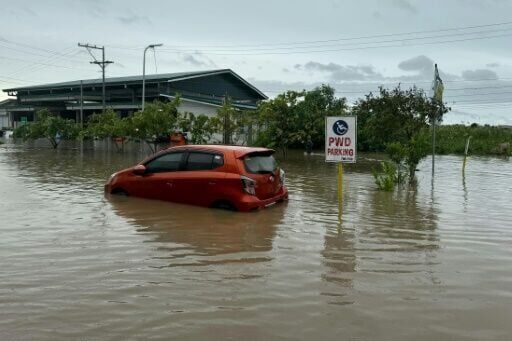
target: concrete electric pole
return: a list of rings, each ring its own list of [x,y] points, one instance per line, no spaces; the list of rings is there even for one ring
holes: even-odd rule
[[[94,60],[91,64],[95,64],[99,65],[102,70],[102,103],[103,111],[104,113],[106,108],[106,104],[105,77],[105,69],[107,65],[113,63],[113,61],[106,61],[105,58],[105,48],[104,46],[100,47],[95,45],[77,43],[79,47],[85,47]],[[99,62],[91,51],[91,49],[95,49],[103,51],[102,52],[102,60],[100,61]]]

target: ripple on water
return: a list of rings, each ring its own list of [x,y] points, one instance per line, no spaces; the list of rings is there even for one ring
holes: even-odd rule
[[[287,173],[290,201],[253,214],[241,214],[134,198],[104,198],[101,187],[111,172],[134,163],[141,156],[137,148],[124,154],[93,151],[26,149],[4,144],[0,149],[0,312],[0,336],[4,339],[202,338],[313,339],[357,338],[362,339],[506,339],[512,332],[508,318],[511,314],[512,254],[511,208],[512,168],[508,159],[470,158],[464,178],[460,173],[461,157],[445,156],[437,158],[437,177],[432,187],[428,162],[420,165],[417,189],[404,188],[391,193],[377,191],[370,171],[376,161],[366,160],[346,167],[343,219],[339,222],[335,181],[336,168],[323,162],[322,156],[293,153],[282,163]]]

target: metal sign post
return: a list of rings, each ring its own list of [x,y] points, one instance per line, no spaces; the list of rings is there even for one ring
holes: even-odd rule
[[[338,217],[341,223],[343,196],[343,163],[355,163],[357,156],[357,116],[346,116],[344,117],[326,117],[325,132],[325,162],[337,162],[337,179],[338,201],[338,206],[339,210]]]

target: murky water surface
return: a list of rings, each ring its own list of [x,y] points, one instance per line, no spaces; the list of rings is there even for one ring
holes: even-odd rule
[[[432,188],[428,162],[421,164],[417,191],[377,192],[370,172],[373,162],[363,160],[356,166],[346,167],[343,224],[338,223],[335,184],[335,166],[324,164],[322,155],[294,154],[281,163],[287,172],[290,201],[256,213],[244,214],[131,198],[104,198],[102,185],[111,173],[140,159],[140,153],[36,149],[7,144],[0,146],[0,340],[228,339],[411,340],[458,339],[509,340],[512,334],[512,160],[489,158],[471,158],[465,180],[461,175],[461,157],[439,156],[437,180]]]

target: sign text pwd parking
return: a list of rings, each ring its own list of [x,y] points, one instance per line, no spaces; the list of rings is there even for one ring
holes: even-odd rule
[[[326,162],[335,162],[354,163],[356,162],[357,144],[357,123],[356,116],[346,116],[344,117],[326,117],[326,131],[325,152]]]

